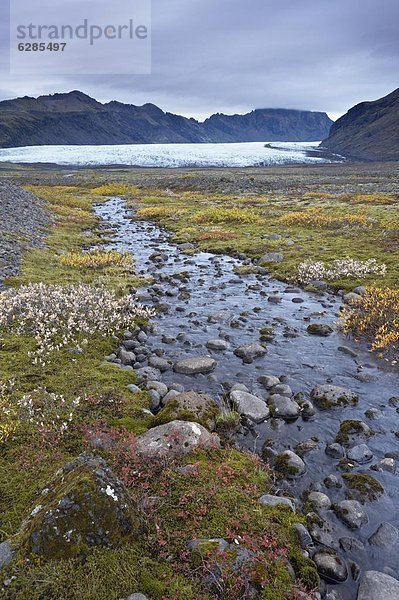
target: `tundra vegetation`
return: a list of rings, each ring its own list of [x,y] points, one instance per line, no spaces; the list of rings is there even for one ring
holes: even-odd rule
[[[100,248],[108,232],[101,230],[92,205],[114,195],[125,197],[140,219],[152,219],[172,232],[175,242],[191,242],[201,250],[235,255],[244,254],[255,261],[251,269],[264,265],[276,278],[312,286],[313,279],[323,277],[333,289],[348,292],[361,285],[367,291],[344,309],[342,317],[345,332],[367,340],[378,351],[397,347],[399,326],[398,278],[399,274],[399,197],[388,181],[381,192],[374,185],[359,193],[356,181],[330,181],[282,187],[257,183],[249,171],[238,178],[244,187],[236,189],[229,175],[211,175],[205,186],[196,172],[179,175],[175,186],[169,173],[144,176],[117,170],[105,172],[81,172],[72,178],[74,185],[60,185],[61,175],[44,175],[49,184],[29,186],[31,191],[45,200],[55,219],[46,236],[46,246],[27,252],[19,275],[10,280],[0,314],[0,541],[18,539],[21,523],[29,515],[56,470],[86,451],[102,456],[125,485],[134,504],[140,508],[143,534],[115,549],[99,548],[85,551],[84,556],[67,556],[47,561],[26,553],[18,554],[4,572],[10,599],[115,600],[138,590],[155,600],[241,598],[250,581],[259,591],[260,597],[269,600],[293,600],[301,596],[298,591],[316,589],[319,580],[313,563],[302,555],[294,526],[302,518],[281,506],[272,507],[259,504],[259,496],[273,492],[276,474],[260,459],[230,447],[228,442],[220,449],[199,451],[177,461],[143,461],[137,452],[137,437],[158,423],[149,411],[150,397],[147,391],[130,392],[128,385],[134,383],[134,374],[103,360],[114,351],[126,326],[144,325],[151,316],[129,301],[129,291],[144,282],[135,274],[133,261],[126,255]],[[187,550],[188,539],[224,538],[247,549],[253,559],[239,577],[235,567],[236,555],[226,552],[221,558],[212,542],[191,555]],[[348,491],[380,492],[367,481],[345,478]],[[224,428],[237,423],[237,414],[232,412],[218,418]],[[216,590],[208,591],[206,573],[219,572]],[[271,252],[283,255],[282,261],[262,263],[261,258]],[[73,314],[69,335],[54,326],[57,321],[64,323]],[[53,315],[47,302],[55,296],[60,302]],[[29,171],[20,178],[24,184],[33,176]],[[295,581],[287,568],[287,560],[293,566]],[[305,175],[312,181],[312,170]]]
[[[300,590],[316,589],[319,580],[313,563],[302,555],[294,525],[303,519],[286,508],[264,506],[258,502],[261,495],[273,491],[274,476],[269,467],[254,455],[243,453],[226,444],[220,449],[202,450],[178,460],[143,460],[137,452],[137,436],[157,424],[149,411],[150,399],[147,391],[130,392],[128,385],[135,382],[133,373],[103,360],[114,350],[125,329],[146,324],[152,313],[134,302],[128,292],[143,283],[134,273],[134,264],[127,255],[102,250],[103,235],[93,211],[93,203],[115,194],[132,194],[132,188],[113,186],[30,186],[30,190],[45,200],[55,218],[47,233],[46,246],[26,253],[19,275],[7,282],[10,286],[0,297],[0,488],[0,541],[11,540],[16,553],[13,560],[2,572],[7,597],[23,599],[118,599],[138,590],[157,600],[245,597],[249,584],[259,590],[260,598],[283,600],[297,598]],[[81,548],[80,554],[58,552],[51,560],[51,545],[39,559],[28,544],[29,522],[20,530],[25,517],[34,518],[43,488],[51,498],[53,473],[86,451],[103,457],[128,491],[132,503],[140,509],[141,535],[112,548]],[[237,553],[227,550],[220,558],[212,542],[191,555],[186,549],[189,539],[206,539],[218,536],[246,549],[248,561],[237,573]],[[207,575],[217,569],[219,574],[214,589],[210,589]],[[81,476],[81,485],[88,487],[91,481]],[[295,577],[287,568],[288,560],[295,571]],[[154,497],[163,500],[154,504]]]

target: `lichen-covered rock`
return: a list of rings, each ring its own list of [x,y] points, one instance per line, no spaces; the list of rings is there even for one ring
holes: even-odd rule
[[[358,401],[358,396],[353,392],[347,388],[326,384],[315,386],[311,393],[311,398],[320,409],[326,409],[351,405],[356,405]]]
[[[271,507],[281,506],[289,508],[292,512],[295,512],[295,508],[292,499],[282,496],[274,496],[276,495],[265,494],[258,500],[262,504]]]
[[[167,399],[165,407],[157,414],[154,420],[154,425],[161,425],[176,420],[197,422],[210,431],[214,431],[217,416],[220,414],[220,409],[217,403],[209,396],[205,394],[200,394],[194,391],[189,391],[178,394],[173,398]]]
[[[184,455],[201,448],[212,449],[220,447],[220,439],[216,434],[212,434],[199,424],[194,422],[176,420],[169,423],[151,429],[137,438],[137,453],[143,457],[152,459],[165,458],[175,458]]]
[[[284,256],[283,253],[279,252],[271,252],[264,254],[259,260],[259,264],[266,263],[280,263],[284,260]]]
[[[124,486],[115,476],[103,460],[89,455],[82,455],[61,469],[40,497],[38,503],[24,523],[18,536],[18,543],[23,551],[38,555],[45,559],[61,559],[84,555],[90,547],[99,546],[109,548],[119,547],[124,541],[137,538],[142,534],[143,528],[138,512]]]

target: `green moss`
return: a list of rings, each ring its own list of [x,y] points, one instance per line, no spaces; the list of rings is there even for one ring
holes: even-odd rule
[[[148,556],[148,552],[141,544],[133,544],[128,547],[114,550],[99,549],[90,551],[84,562],[75,560],[50,561],[44,564],[31,563],[24,571],[10,569],[8,574],[17,573],[17,578],[10,583],[9,589],[11,597],[17,597],[21,600],[89,600],[119,600],[135,592],[147,594],[152,600],[161,600],[166,597],[184,600],[194,600],[199,592],[195,584],[178,573],[167,563],[160,564]],[[204,593],[203,600],[208,600],[208,596]]]
[[[41,495],[34,510],[24,524],[16,539],[23,556],[38,555],[45,560],[64,559],[85,556],[91,546],[97,545],[112,548],[118,547],[130,540],[140,538],[143,533],[143,526],[137,510],[125,491],[114,479],[106,479],[106,483],[111,480],[117,494],[119,503],[116,508],[114,499],[105,493],[103,487],[103,477],[100,470],[96,471],[82,461],[49,481],[46,495]]]
[[[307,590],[317,589],[320,584],[320,579],[317,572],[316,566],[310,558],[305,557],[301,551],[297,549],[292,549],[288,555],[288,558],[298,578]]]
[[[384,489],[380,483],[375,478],[368,474],[350,473],[344,473],[342,476],[348,489],[348,496],[357,500],[363,503],[366,501],[375,501],[384,493]]]

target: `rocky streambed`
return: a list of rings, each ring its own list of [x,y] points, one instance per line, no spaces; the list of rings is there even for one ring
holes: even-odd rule
[[[149,286],[138,291],[140,302],[158,308],[153,327],[134,336],[128,334],[119,351],[107,358],[124,368],[135,370],[142,386],[151,390],[153,412],[158,415],[180,391],[194,391],[208,394],[222,406],[229,405],[241,414],[243,424],[235,435],[238,446],[261,454],[284,476],[276,482],[276,494],[291,497],[296,507],[310,516],[308,530],[301,531],[303,547],[313,558],[326,585],[324,590],[329,600],[385,599],[392,581],[372,572],[377,571],[396,578],[399,566],[397,549],[399,524],[398,501],[399,481],[395,466],[399,455],[399,374],[391,364],[377,359],[361,346],[345,338],[335,327],[342,300],[326,291],[310,294],[270,278],[264,269],[256,269],[247,261],[195,251],[190,244],[173,245],[168,234],[151,223],[135,220],[120,198],[114,198],[96,208],[105,228],[114,230],[110,248],[133,253],[139,273],[154,279]]]

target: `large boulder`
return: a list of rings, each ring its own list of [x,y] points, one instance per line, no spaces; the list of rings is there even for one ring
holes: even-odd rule
[[[189,391],[178,394],[173,398],[167,400],[166,405],[156,416],[154,420],[154,425],[161,425],[176,420],[197,422],[210,431],[215,430],[215,422],[217,417],[220,413],[220,409],[217,403],[209,396],[205,394],[200,394],[194,391]]]
[[[61,559],[85,555],[90,547],[100,546],[107,548],[120,547],[125,540],[138,538],[144,530],[139,514],[123,484],[115,477],[103,459],[84,454],[61,469],[43,492],[36,506],[24,523],[18,536],[18,543],[23,550],[46,559]]]
[[[151,429],[137,438],[137,451],[140,456],[151,459],[168,458],[172,459],[189,453],[201,448],[212,449],[220,447],[220,440],[217,435],[212,434],[199,424],[195,422],[176,420],[169,423]]]
[[[239,414],[257,423],[261,422],[268,418],[269,414],[269,409],[265,401],[247,392],[238,390],[235,390],[230,393],[230,399],[233,406]]]
[[[357,596],[357,600],[398,600],[399,596],[399,580],[396,579],[384,573],[376,571],[366,571],[361,580]]]
[[[206,374],[212,372],[215,368],[217,364],[215,360],[211,358],[206,356],[200,357],[195,357],[184,359],[175,363],[174,368],[175,372],[187,375]]]
[[[353,392],[350,389],[328,384],[323,384],[315,387],[311,393],[311,398],[320,409],[326,409],[351,405],[356,405],[358,401],[358,396]]]

